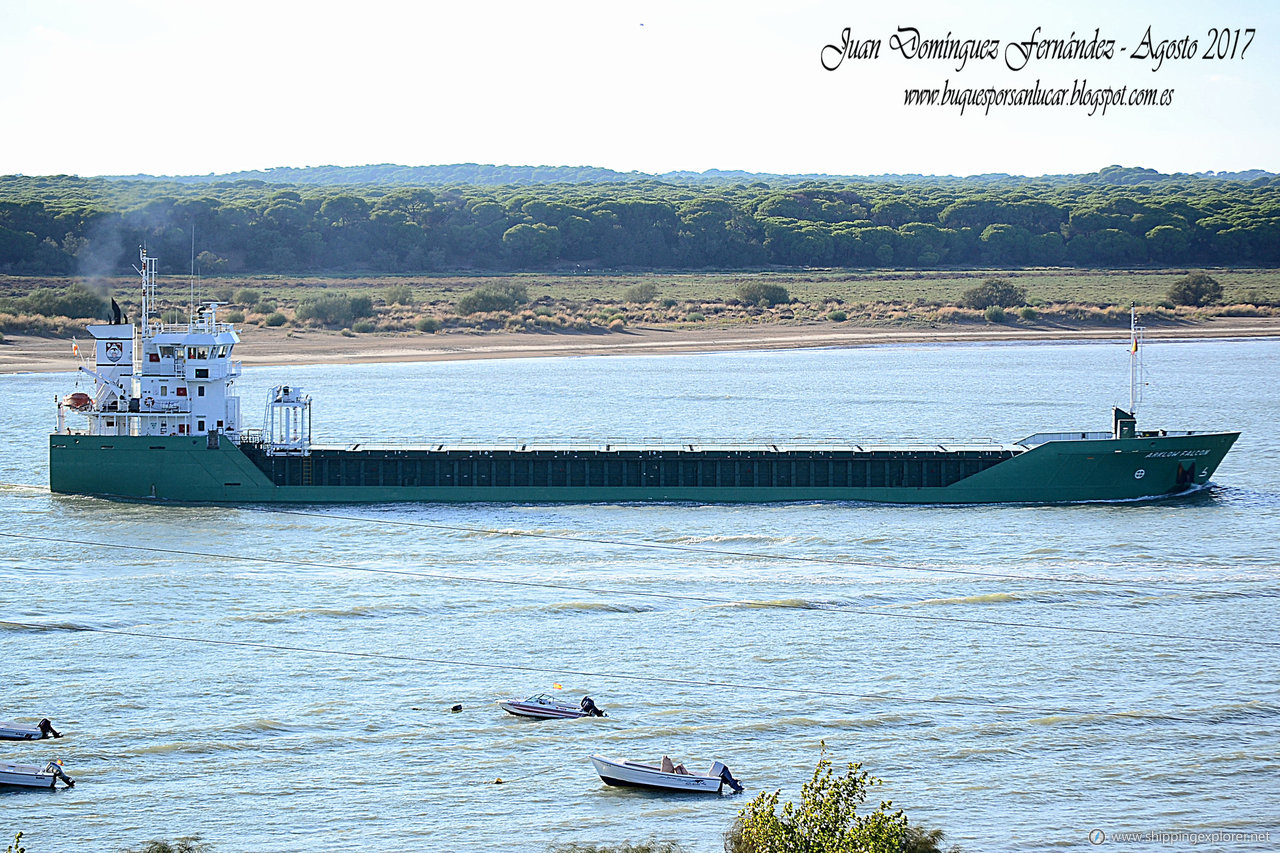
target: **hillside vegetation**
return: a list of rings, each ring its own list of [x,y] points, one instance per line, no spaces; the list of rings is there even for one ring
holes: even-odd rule
[[[533,176],[511,169],[508,184],[426,184],[422,174],[406,167],[364,167],[365,171],[326,172],[330,184],[303,179],[310,170],[272,170],[267,180],[40,177],[0,176],[0,274],[112,276],[125,272],[143,243],[159,258],[163,274],[186,274],[194,256],[201,275],[429,274],[447,272],[621,272],[844,268],[918,270],[1068,266],[1086,269],[1280,266],[1280,178],[1267,174],[1239,177],[1172,175],[1114,167],[1089,175],[1030,178],[991,175],[977,178],[812,178],[715,175],[700,180],[680,175],[622,180],[588,170],[543,170],[551,183],[515,183]]]

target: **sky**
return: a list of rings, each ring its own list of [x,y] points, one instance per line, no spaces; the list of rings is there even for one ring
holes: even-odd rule
[[[1280,2],[1082,1],[1068,3],[817,0],[714,2],[434,2],[246,0],[0,0],[0,174],[194,175],[289,166],[468,163],[585,166],[654,173],[716,169],[786,174],[1053,174],[1091,172],[1112,164],[1176,171],[1280,170]],[[990,90],[1036,90],[1062,93],[1063,104],[974,106],[905,104],[908,89],[948,90],[952,99]],[[1067,41],[1112,43],[1110,57],[1035,56],[1016,70],[1018,45],[1033,39]],[[1067,92],[1086,91],[1093,102],[1121,88],[1124,98],[1147,88],[1166,103],[1098,107],[1070,103]],[[971,43],[972,58],[920,56],[909,43],[913,29],[922,41]],[[841,46],[845,29],[874,56],[849,58]],[[1179,55],[1184,38],[1197,44],[1189,57]],[[1166,59],[1131,57],[1160,51]]]

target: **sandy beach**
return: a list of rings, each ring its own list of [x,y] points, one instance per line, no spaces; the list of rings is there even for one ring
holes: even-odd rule
[[[336,331],[249,327],[242,330],[237,356],[245,365],[334,364],[560,356],[604,356],[827,347],[850,347],[900,344],[1011,341],[1127,340],[1128,328],[1091,325],[949,325],[930,328],[871,327],[815,324],[811,325],[767,325],[698,329],[637,328],[614,333],[522,333],[518,332],[362,334],[348,337]],[[71,339],[6,333],[0,348],[0,374],[69,371],[75,368]],[[1217,318],[1197,323],[1148,326],[1146,339],[1280,337],[1280,318],[1274,317]],[[79,338],[82,352],[87,352],[88,333]]]

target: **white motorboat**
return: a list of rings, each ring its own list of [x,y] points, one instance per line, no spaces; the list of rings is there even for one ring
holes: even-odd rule
[[[35,765],[24,765],[5,762],[0,762],[0,786],[40,788],[54,789],[58,780],[62,781],[66,787],[74,787],[74,782],[63,772],[61,759],[46,763],[43,768]]]
[[[512,715],[538,719],[572,719],[590,716],[607,716],[599,710],[589,696],[584,696],[578,706],[545,693],[541,693],[524,699],[510,699],[498,703],[501,708]]]
[[[53,728],[50,720],[46,718],[35,725],[20,723],[0,721],[0,740],[38,740],[52,737],[56,738],[62,735]]]
[[[662,765],[654,765],[631,761],[616,761],[601,755],[593,755],[590,759],[601,779],[606,785],[637,787],[666,791],[679,792],[720,794],[726,785],[735,793],[739,793],[744,789],[724,764],[718,761],[714,762],[706,775],[679,771],[683,765],[672,771],[664,770]]]

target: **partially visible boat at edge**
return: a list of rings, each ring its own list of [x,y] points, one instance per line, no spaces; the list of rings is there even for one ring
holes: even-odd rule
[[[61,734],[54,729],[50,720],[45,718],[40,720],[38,724],[33,725],[21,723],[0,721],[0,740],[36,740],[61,737]]]
[[[1111,431],[1076,430],[1039,433],[1009,444],[970,442],[911,444],[821,442],[634,444],[462,444],[436,439],[410,444],[319,444],[312,441],[311,398],[295,385],[278,385],[270,393],[261,430],[245,426],[234,384],[243,369],[231,356],[240,339],[232,324],[217,321],[217,302],[205,303],[184,324],[161,323],[155,296],[155,258],[141,252],[142,318],[136,326],[117,314],[111,323],[87,327],[94,340],[93,365],[79,368],[94,379],[94,393],[74,392],[58,400],[56,430],[49,436],[49,485],[52,492],[141,500],[228,503],[518,502],[711,502],[862,501],[896,503],[1056,503],[1158,499],[1189,493],[1206,485],[1240,433],[1137,429],[1135,363],[1142,331],[1131,312],[1130,409],[1113,408]]]
[[[589,758],[604,784],[613,786],[635,787],[674,792],[720,794],[726,785],[736,794],[744,789],[722,762],[715,761],[706,774],[666,772],[660,766],[625,760],[617,761],[598,754]]]
[[[42,766],[17,764],[0,761],[0,786],[31,788],[55,788],[58,781],[62,781],[65,787],[73,787],[75,783],[64,773],[61,760],[53,760]]]

